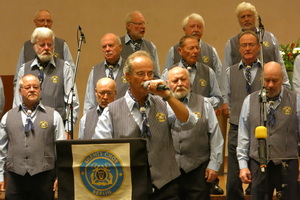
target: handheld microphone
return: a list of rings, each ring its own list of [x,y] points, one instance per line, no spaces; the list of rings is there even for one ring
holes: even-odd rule
[[[255,130],[255,138],[258,139],[258,153],[260,161],[260,167],[262,172],[265,172],[265,169],[267,165],[267,159],[266,161],[267,154],[266,147],[267,129],[266,127],[262,126],[257,126]]]
[[[160,84],[157,86],[157,90],[169,90],[169,87],[165,86],[167,85]],[[145,89],[147,89],[151,81],[146,81],[141,84]]]
[[[80,34],[82,38],[84,43],[86,43],[85,36],[80,26],[78,26],[78,30],[80,31]]]

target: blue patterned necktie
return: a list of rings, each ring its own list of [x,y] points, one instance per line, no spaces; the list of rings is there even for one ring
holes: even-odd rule
[[[44,67],[42,66],[39,67],[39,72],[38,77],[40,84],[41,87],[44,80]]]
[[[245,67],[245,71],[246,85],[246,89],[248,94],[252,93],[251,92],[251,73],[250,69],[251,71],[251,67],[252,66],[248,65],[246,66]]]
[[[113,72],[114,68],[114,66],[113,65],[109,65],[108,68],[109,71],[108,78],[110,78],[114,80]]]
[[[142,118],[142,137],[147,137],[145,136],[151,137],[151,134],[150,127],[146,113],[146,109],[143,105],[141,108],[140,106],[140,110]]]
[[[131,40],[131,41],[135,48],[134,49],[135,52],[140,50],[141,48],[142,43],[142,39],[141,39],[134,41],[135,40]]]
[[[272,126],[275,124],[275,114],[274,103],[276,102],[272,101],[269,101],[269,104],[270,110],[267,116],[267,121],[271,127]]]
[[[195,64],[191,66],[186,63],[182,58],[181,61],[181,62],[186,69],[187,69],[190,74],[192,73],[193,68],[196,68],[196,64]]]
[[[25,133],[29,133],[30,129],[31,130],[33,131],[34,129],[34,125],[32,121],[32,117],[31,114],[32,116],[32,111],[27,109],[28,108],[22,107],[25,108],[26,116],[25,129]]]

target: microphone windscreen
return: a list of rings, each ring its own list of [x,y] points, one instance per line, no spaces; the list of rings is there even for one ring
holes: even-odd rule
[[[255,133],[255,138],[258,139],[266,139],[267,137],[267,128],[264,126],[258,126],[257,128],[256,126]]]
[[[150,83],[150,81],[144,81],[141,85],[146,89],[147,89]]]

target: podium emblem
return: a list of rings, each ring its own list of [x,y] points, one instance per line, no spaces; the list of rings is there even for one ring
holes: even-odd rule
[[[114,154],[108,151],[98,151],[94,152],[89,153],[91,154],[86,155],[81,164],[80,169],[80,174],[82,182],[88,191],[95,196],[102,197],[108,196],[113,194],[119,189],[123,182],[124,174],[123,168],[120,159]]]

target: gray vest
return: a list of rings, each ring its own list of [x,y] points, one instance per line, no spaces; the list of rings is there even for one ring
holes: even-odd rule
[[[240,65],[236,64],[230,67],[230,92],[231,96],[230,109],[230,117],[229,122],[232,124],[238,125],[239,123],[239,118],[243,102],[245,98],[248,94],[246,88],[246,80],[244,76],[243,69],[239,70],[239,66]],[[252,81],[251,90],[253,92],[261,89],[261,84],[260,80],[262,71],[261,67],[259,67],[253,82]]]
[[[45,78],[42,84],[41,96],[42,102],[43,104],[51,107],[55,109],[60,114],[63,119],[66,119],[66,114],[64,96],[64,75],[63,77],[64,65],[65,61],[61,59],[55,59],[55,61],[56,67],[50,64],[49,65],[44,71],[45,75]],[[33,60],[30,61],[26,63],[25,62],[24,75],[28,74],[32,74],[38,77],[39,72],[39,68],[36,65],[32,67],[30,67],[33,61]]]
[[[45,106],[45,112],[39,110],[36,118],[34,122],[34,132],[31,131],[26,135],[24,131],[24,125],[22,124],[21,113],[23,111],[19,111],[19,107],[14,108],[8,112],[7,119],[6,127],[8,138],[8,148],[7,157],[5,165],[5,169],[7,170],[23,176],[27,171],[30,175],[34,175],[46,171],[51,170],[55,168],[55,141],[54,132],[55,128],[53,124],[54,122],[54,111],[52,108]],[[45,125],[47,122],[47,126]]]
[[[129,56],[133,53],[134,53],[133,49],[130,44],[130,42],[126,44],[125,41],[125,36],[124,36],[120,38],[121,40],[122,46],[123,44],[122,48],[121,57],[125,59],[125,61],[128,57]],[[151,58],[155,58],[156,55],[153,55],[153,50],[154,50],[152,45],[151,42],[145,39],[143,39],[142,42],[141,49],[139,50],[143,50],[149,53],[153,57]]]
[[[93,134],[94,136],[96,126],[98,121],[98,117],[100,116],[102,112],[100,114],[98,110],[97,111],[98,106],[96,107],[91,109],[87,112],[86,117],[84,133],[83,139],[92,139]]]
[[[212,68],[215,71],[213,64],[213,50],[212,46],[204,42],[201,42],[201,46],[200,53],[198,57],[198,62],[201,63],[205,64]],[[179,43],[173,46],[174,56],[173,64],[180,62],[181,58],[180,54],[178,52]]]
[[[24,43],[24,61],[27,62],[35,58],[36,56],[36,54],[33,48],[30,40],[29,40]],[[64,42],[66,42],[62,39],[55,37],[55,53],[57,53],[59,58],[64,60]]]
[[[265,31],[263,39],[263,44],[261,48],[263,49],[263,62],[266,63],[271,61],[275,61],[276,57],[275,56],[275,51],[276,47],[274,46],[270,32]],[[234,36],[230,39],[231,51],[232,64],[234,64],[239,63],[242,58],[241,57],[238,47],[238,35],[237,35],[235,36]],[[260,56],[260,52],[259,51],[258,56]]]
[[[117,96],[116,98],[118,99],[124,96],[126,92],[129,87],[129,85],[123,73],[124,60],[123,59],[121,66],[119,66],[119,70],[117,76],[118,77],[114,77],[116,83],[117,91]],[[107,77],[105,70],[104,61],[100,63],[99,63],[94,66],[94,71],[93,80],[94,88],[95,88],[97,83],[100,78]],[[98,105],[97,101],[95,101],[95,105]]]
[[[298,129],[297,112],[296,114],[297,104],[297,94],[287,89],[284,89],[282,98],[280,104],[275,111],[275,124],[272,128],[267,124],[268,135],[267,142],[267,159],[272,160],[276,164],[281,163],[281,160],[297,159],[298,155],[298,139],[297,135],[299,130]],[[260,106],[258,94],[259,90],[251,95],[250,100],[250,114],[249,118],[250,128],[250,137],[250,157],[254,159],[259,162],[258,151],[258,144],[257,140],[254,135],[256,126],[260,126],[261,115],[259,111]]]
[[[203,96],[191,93],[188,106],[192,112],[196,113],[198,117],[198,121],[192,130],[177,132],[173,130],[171,131],[172,133],[174,148],[175,148],[176,158],[178,165],[187,173],[193,170],[203,163],[210,159],[210,137],[208,131],[208,122],[205,116],[206,116],[204,105],[204,100]]]
[[[211,87],[210,82],[209,67],[206,65],[202,63],[198,63],[197,61],[196,68],[196,72],[194,80],[191,86],[191,92],[202,95],[202,96],[206,97],[210,97]],[[169,67],[168,70],[172,69],[173,67],[178,66],[179,63],[178,63],[173,66]]]
[[[147,142],[148,157],[148,161],[151,175],[152,183],[159,189],[180,175],[175,158],[174,149],[172,144],[172,140],[168,118],[168,114],[167,110],[166,103],[162,101],[160,97],[154,96],[150,96],[150,101],[154,102],[151,107],[148,117],[151,132],[152,136],[146,138]],[[124,97],[113,102],[108,105],[112,122],[113,132],[113,138],[141,138],[141,133],[140,129],[136,123],[129,110],[126,101]],[[160,122],[156,115],[159,114],[164,115],[166,119]]]

